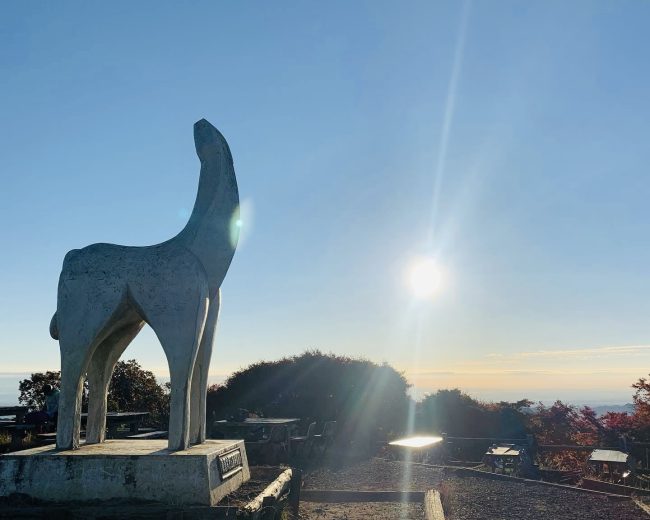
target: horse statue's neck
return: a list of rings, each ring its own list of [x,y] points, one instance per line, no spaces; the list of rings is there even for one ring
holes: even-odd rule
[[[197,153],[201,162],[200,178],[197,196],[191,216],[185,227],[173,240],[182,244],[193,252],[201,262],[208,276],[211,292],[216,290],[221,284],[234,254],[239,232],[239,201],[238,190],[231,153],[224,137],[210,123],[203,119],[197,122],[194,127],[194,134]]]

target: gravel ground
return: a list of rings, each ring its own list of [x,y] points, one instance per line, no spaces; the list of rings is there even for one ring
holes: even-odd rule
[[[415,465],[375,458],[353,465],[337,469],[320,469],[305,476],[304,488],[309,489],[325,489],[371,491],[424,491],[431,488],[440,490],[447,520],[648,520],[648,515],[632,502],[607,499],[603,496],[543,485],[526,485],[522,482],[494,480],[477,476],[445,475],[442,469]],[[417,503],[405,504],[390,502],[318,503],[301,501],[300,520],[357,520],[377,518],[383,520],[406,520],[423,518],[423,506]],[[220,504],[243,505],[256,496],[285,469],[274,467],[251,467],[252,479]],[[4,504],[0,498],[0,510]]]
[[[304,484],[305,489],[340,489],[367,491],[397,491],[401,489],[419,491],[435,488],[442,492],[447,520],[645,520],[649,517],[632,502],[613,500],[598,495],[541,485],[527,485],[514,481],[502,481],[470,476],[443,475],[443,469],[413,465],[409,466],[399,462],[375,458],[355,465],[338,469],[320,469],[306,476]],[[301,502],[301,518],[329,520],[354,520],[364,518],[400,519],[423,518],[422,509],[413,509],[400,516],[399,504],[389,503],[365,503],[329,504]],[[391,506],[398,509],[384,509],[375,511],[367,508]]]
[[[300,520],[366,520],[371,519],[394,520],[419,520],[424,518],[424,509],[422,504],[412,504],[367,502],[345,503],[319,503],[303,502],[300,506]]]
[[[539,485],[525,485],[519,482],[509,482],[477,477],[454,477],[444,479],[441,488],[446,517],[451,520],[647,520],[647,515],[631,502],[610,500],[603,496]]]
[[[442,470],[435,468],[413,465],[406,465],[400,462],[374,458],[355,465],[335,470],[329,469],[317,470],[304,478],[304,488],[311,489],[356,490],[363,491],[398,491],[403,488],[410,491],[424,491],[435,488],[439,485],[442,477]]]

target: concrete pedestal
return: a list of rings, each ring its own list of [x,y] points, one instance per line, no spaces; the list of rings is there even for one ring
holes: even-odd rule
[[[54,446],[45,446],[0,456],[0,496],[22,493],[38,499],[59,502],[118,499],[149,500],[171,504],[192,504],[215,505],[218,501],[250,478],[250,474],[243,441],[231,440],[211,440],[183,451],[169,452],[166,440],[109,440],[102,444],[84,445],[73,451],[55,451]]]

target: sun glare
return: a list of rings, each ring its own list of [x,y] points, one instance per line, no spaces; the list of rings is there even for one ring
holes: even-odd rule
[[[408,275],[408,280],[411,291],[414,296],[419,299],[430,299],[436,295],[440,288],[443,278],[443,274],[441,268],[434,258],[430,257],[422,257],[414,261],[410,267]]]
[[[389,442],[389,445],[416,448],[420,448],[430,446],[439,442],[443,440],[443,438],[438,436],[414,436],[412,437],[404,438]]]

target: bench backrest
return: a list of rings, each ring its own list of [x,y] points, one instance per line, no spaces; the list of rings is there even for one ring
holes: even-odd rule
[[[324,424],[323,430],[323,434],[322,432],[323,437],[333,437],[335,433],[336,429],[336,421],[329,421]]]

